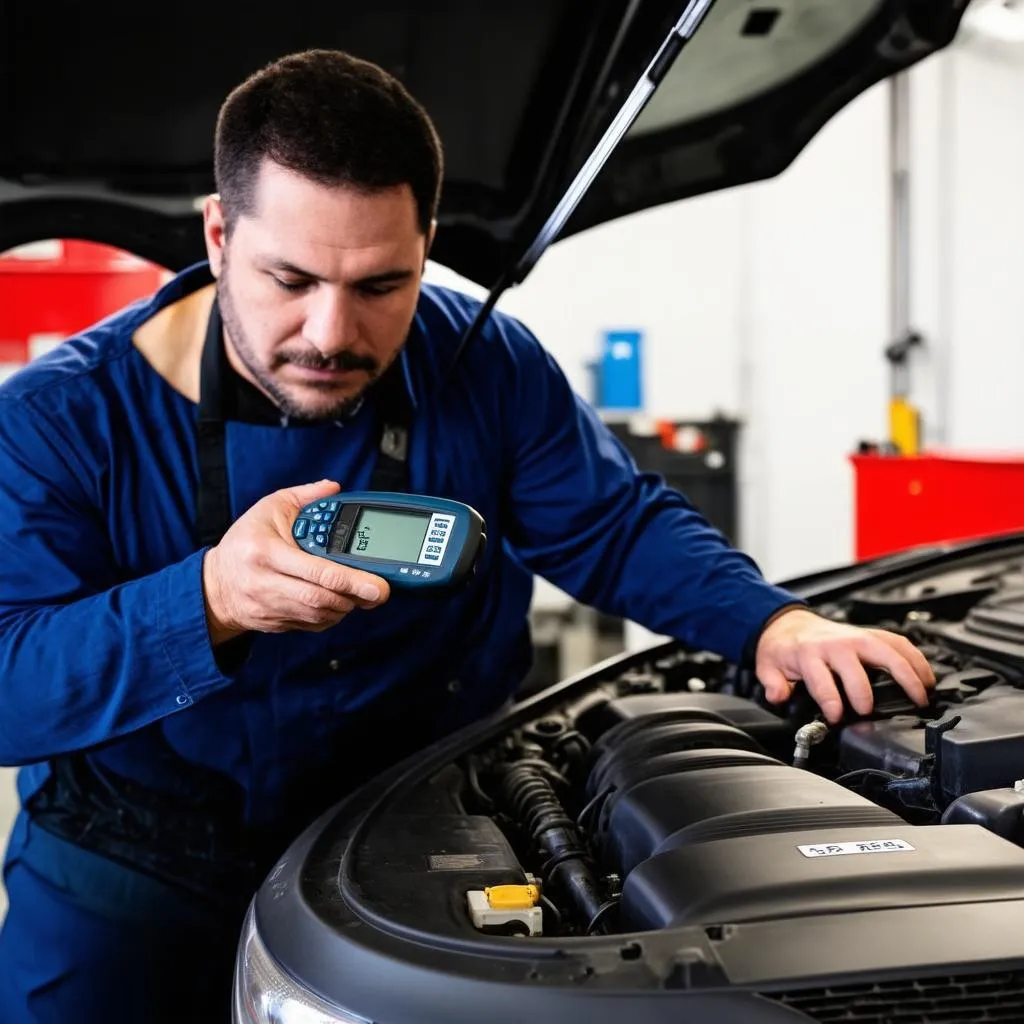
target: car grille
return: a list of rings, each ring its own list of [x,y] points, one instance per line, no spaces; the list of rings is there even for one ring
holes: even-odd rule
[[[1024,970],[869,983],[780,993],[765,993],[766,997],[798,1010],[819,1024],[974,1024],[1024,1021]]]

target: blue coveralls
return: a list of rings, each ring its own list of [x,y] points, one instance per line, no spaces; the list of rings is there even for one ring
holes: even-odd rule
[[[41,789],[55,756],[84,751],[95,769],[187,803],[205,793],[208,778],[222,780],[244,826],[291,839],[292,809],[312,780],[344,788],[411,738],[425,742],[502,705],[529,667],[526,619],[535,572],[585,603],[738,659],[770,616],[794,598],[765,582],[749,558],[731,549],[682,496],[637,468],[528,330],[506,314],[492,314],[439,398],[435,393],[478,303],[448,289],[424,286],[401,365],[415,413],[409,457],[410,489],[468,502],[486,519],[489,542],[479,573],[466,592],[438,601],[395,594],[382,609],[351,615],[329,632],[255,636],[245,663],[222,671],[208,641],[201,585],[202,551],[196,542],[196,405],[168,386],[133,345],[132,333],[156,312],[212,280],[204,263],[177,276],[157,293],[65,343],[0,386],[0,764],[18,765],[22,805]],[[0,1022],[196,1019],[223,1019],[242,905],[217,906],[50,835],[22,811],[11,836],[4,868],[11,906],[0,937]],[[350,490],[367,487],[376,451],[372,396],[349,422],[297,427],[228,422],[226,440],[233,515],[278,488],[329,478]],[[376,725],[355,739],[349,726],[363,714]],[[338,746],[348,752],[339,776]]]

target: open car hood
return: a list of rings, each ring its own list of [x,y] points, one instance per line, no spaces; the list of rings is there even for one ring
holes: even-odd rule
[[[340,2],[295,11],[275,5],[179,4],[163,15],[124,17],[116,6],[0,0],[0,249],[48,237],[77,237],[114,244],[175,270],[204,256],[196,198],[212,191],[212,136],[222,99],[243,77],[282,54],[312,47],[341,48],[377,62],[401,78],[434,117],[446,151],[446,172],[434,260],[488,287],[522,261],[560,199],[694,0],[456,0],[443,4],[388,0],[371,5]],[[951,42],[968,0],[714,0],[696,21],[694,32],[608,160],[558,235],[574,232],[658,204],[772,176],[785,168],[830,117],[866,88]]]

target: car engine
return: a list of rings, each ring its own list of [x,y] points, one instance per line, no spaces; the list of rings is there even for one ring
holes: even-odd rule
[[[867,717],[849,712],[837,727],[827,725],[806,693],[800,691],[784,709],[766,706],[753,676],[708,653],[660,647],[572,699],[545,710],[417,785],[365,834],[354,869],[362,896],[379,911],[431,932],[539,936],[586,936],[723,922],[736,923],[887,908],[949,905],[1017,898],[1024,885],[1024,558],[872,587],[817,610],[828,617],[902,632],[924,652],[938,677],[928,707],[916,708],[887,673],[873,672],[874,709]]]
[[[611,659],[418,753],[361,787],[306,830],[281,858],[254,899],[239,961],[244,993],[298,983],[347,1009],[338,1019],[405,1024],[475,1024],[483,1013],[500,1024],[578,1020],[618,1024],[624,1011],[638,1024],[841,1024],[940,1024],[1024,1021],[1024,535],[895,555],[786,584],[823,617],[903,634],[925,654],[938,679],[926,707],[916,707],[885,671],[868,671],[875,699],[870,714],[847,713],[831,726],[801,685],[785,705],[769,706],[751,669],[672,641]]]

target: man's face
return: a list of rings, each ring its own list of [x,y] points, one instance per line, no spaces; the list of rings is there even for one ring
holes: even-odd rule
[[[419,229],[413,191],[406,185],[368,195],[346,187],[323,186],[266,160],[261,170],[252,211],[238,219],[228,240],[220,202],[211,196],[204,211],[207,248],[217,285],[229,357],[235,369],[266,393],[285,414],[302,419],[336,419],[352,409],[368,386],[389,366],[401,350],[414,315],[429,241]]]

